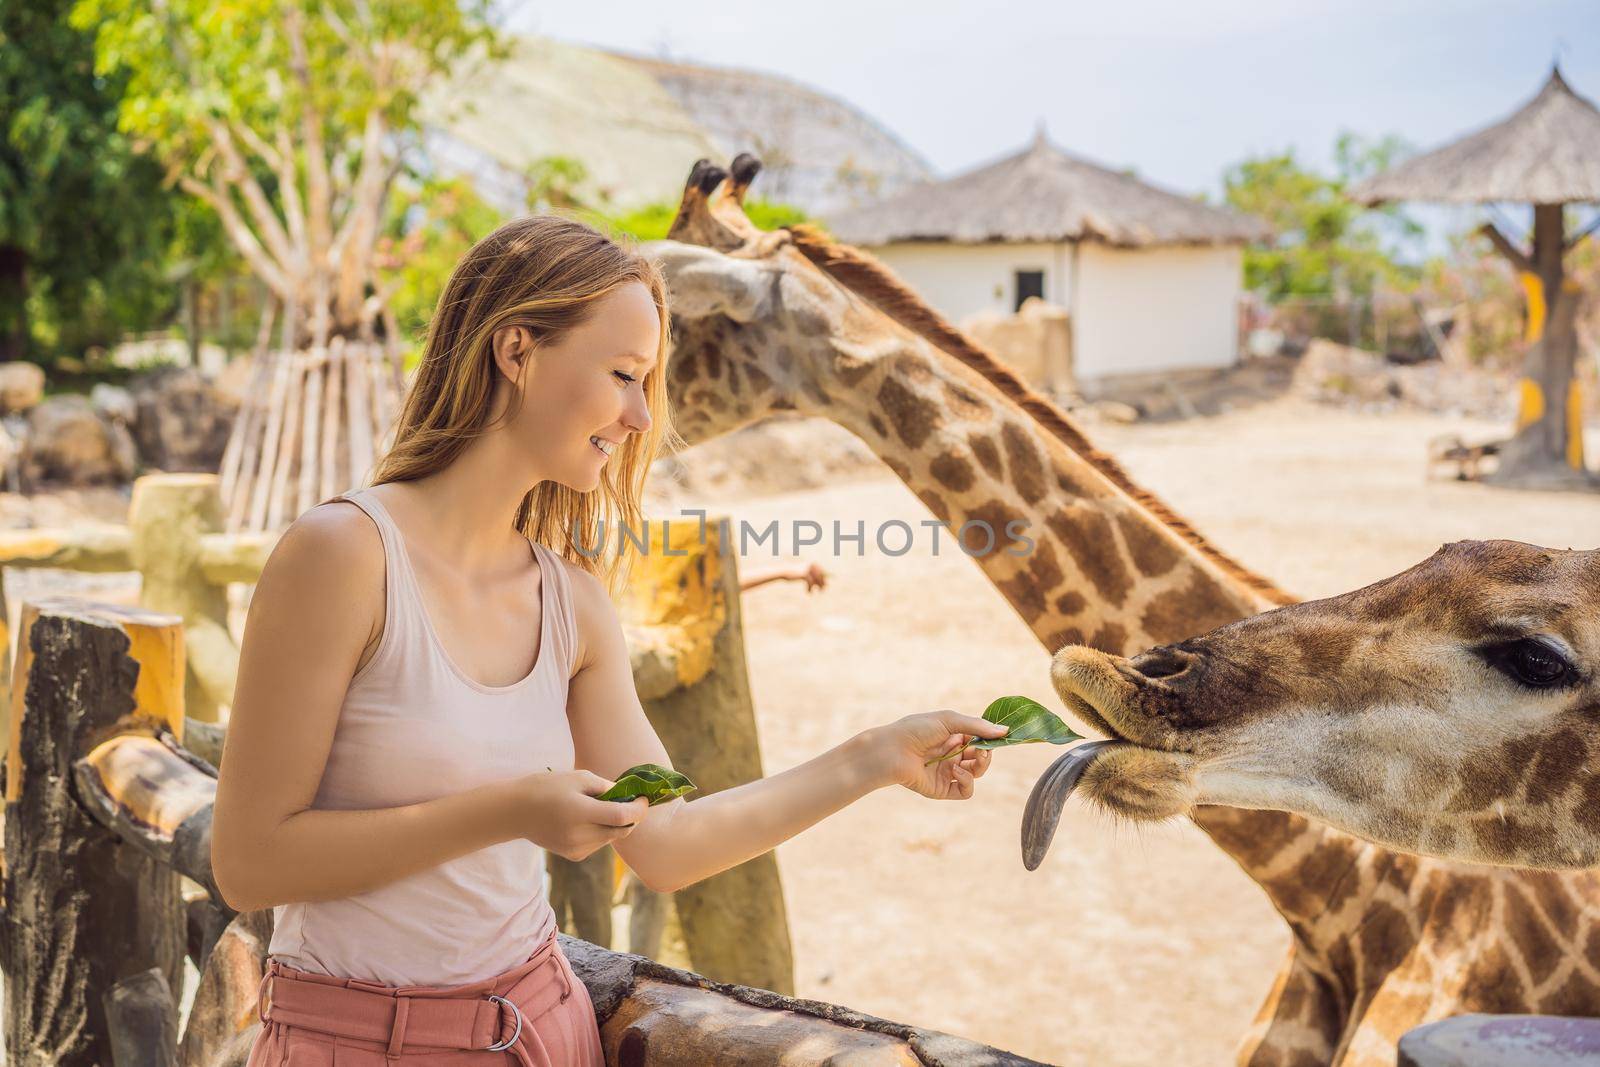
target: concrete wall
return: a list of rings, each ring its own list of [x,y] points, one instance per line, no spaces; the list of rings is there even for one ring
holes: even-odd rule
[[[869,249],[872,255],[881,260],[952,322],[958,322],[972,314],[987,311],[1010,315],[1015,309],[1015,272],[1021,270],[1043,270],[1045,301],[1068,307],[1071,287],[1071,246],[1063,244],[1004,244],[964,245],[940,243],[898,243]]]
[[[1080,383],[1113,374],[1228,366],[1237,361],[1237,308],[1242,276],[1240,247],[1171,247],[1142,250],[1119,250],[1086,242],[1080,249],[1080,285],[1074,305],[1074,372]]]
[[[1067,308],[1073,314],[1072,371],[1080,382],[1115,374],[1230,366],[1237,360],[1237,308],[1242,282],[1240,247],[1168,247],[1140,250],[1113,249],[1090,242],[1079,246],[1075,268],[1072,244],[964,244],[907,242],[869,249],[954,324],[980,312],[1011,314],[1015,305],[1015,271],[1044,270],[1045,301]]]

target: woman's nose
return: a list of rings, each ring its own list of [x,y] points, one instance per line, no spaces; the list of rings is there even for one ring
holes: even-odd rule
[[[633,432],[642,433],[648,430],[653,423],[643,389],[642,389],[628,391],[629,400],[622,417],[623,424]]]

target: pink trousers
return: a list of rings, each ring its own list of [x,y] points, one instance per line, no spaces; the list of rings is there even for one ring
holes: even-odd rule
[[[594,1004],[552,934],[528,959],[500,975],[474,983],[447,987],[387,985],[305,972],[270,958],[259,992],[259,1012],[264,1024],[248,1055],[247,1067],[461,1067],[500,1064],[528,1067],[605,1067]]]

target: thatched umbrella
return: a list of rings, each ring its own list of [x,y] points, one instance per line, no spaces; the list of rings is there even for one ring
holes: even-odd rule
[[[1564,271],[1563,256],[1587,231],[1568,238],[1563,218],[1566,203],[1600,201],[1600,110],[1569,87],[1557,68],[1536,97],[1506,120],[1407,162],[1355,186],[1349,195],[1368,206],[1395,200],[1425,200],[1464,203],[1521,202],[1534,206],[1532,249],[1527,251],[1489,222],[1480,229],[1520,275],[1529,298],[1528,340],[1535,342],[1525,363],[1515,435],[1501,451],[1499,469],[1490,480],[1500,484],[1549,487],[1598,484],[1584,466],[1580,398],[1574,373],[1577,355],[1576,316],[1582,293]]]

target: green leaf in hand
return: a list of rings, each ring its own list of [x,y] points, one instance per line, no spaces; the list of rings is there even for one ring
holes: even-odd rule
[[[615,784],[599,796],[598,800],[627,802],[642,796],[647,798],[651,807],[682,796],[697,788],[684,774],[653,764],[643,764],[628,769],[616,780]]]
[[[992,749],[1020,744],[1045,742],[1058,745],[1081,739],[1081,735],[1076,734],[1055,714],[1037,702],[1022,696],[1009,696],[1000,698],[991,703],[982,716],[985,720],[1008,726],[1008,734],[998,738],[978,738],[937,759],[928,761],[928,766],[955,757],[967,748]]]

